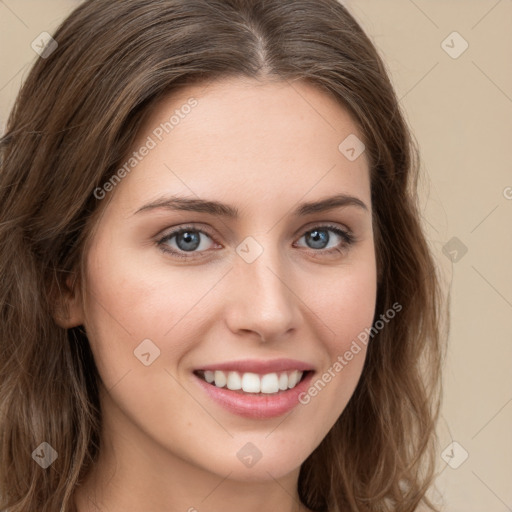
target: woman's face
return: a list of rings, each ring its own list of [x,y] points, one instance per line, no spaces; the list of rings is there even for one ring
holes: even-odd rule
[[[73,307],[78,322],[84,324],[104,388],[101,393],[104,433],[110,436],[118,458],[130,458],[140,471],[160,471],[177,466],[247,481],[263,481],[293,474],[321,441],[346,407],[360,377],[367,349],[356,337],[373,323],[376,295],[376,274],[368,161],[359,140],[363,137],[347,112],[325,93],[305,83],[264,83],[231,79],[186,88],[161,101],[147,119],[119,176],[96,193],[97,197],[113,194],[99,221],[88,252],[84,302]]]

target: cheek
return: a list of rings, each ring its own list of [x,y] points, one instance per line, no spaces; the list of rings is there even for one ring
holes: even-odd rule
[[[90,251],[88,261],[88,278],[89,288],[110,316],[121,326],[126,328],[135,337],[146,336],[150,333],[163,337],[187,316],[202,308],[201,299],[219,282],[219,272],[206,265],[189,266],[168,262],[156,247],[144,248],[128,246],[123,237],[109,239],[104,236],[99,237],[97,246]]]
[[[315,308],[331,333],[331,338],[329,342],[329,350],[333,360],[350,348],[352,342],[361,332],[370,327],[374,319],[377,290],[375,260],[368,251],[367,256],[362,258],[355,264],[335,274],[329,279],[325,279],[322,285],[314,295]]]
[[[363,274],[357,274],[348,276],[340,281],[336,300],[329,305],[325,305],[328,312],[327,319],[329,325],[336,335],[332,347],[339,351],[347,349],[351,341],[357,338],[357,336],[372,324],[375,312],[376,290],[376,285],[371,271],[367,275]]]
[[[193,334],[212,313],[208,311],[208,300],[204,299],[219,281],[219,274],[196,266],[189,271],[184,267],[175,267],[149,262],[132,254],[128,256],[115,251],[116,243],[103,243],[91,251],[88,260],[86,310],[86,330],[102,379],[107,387],[131,369],[139,370],[141,363],[134,354],[142,342],[149,339],[154,344],[153,351],[160,354],[152,367],[168,366],[175,367],[183,356],[194,347]]]
[[[306,407],[315,408],[315,415],[324,418],[324,426],[332,426],[347,405],[359,381],[367,353],[368,333],[373,323],[377,290],[375,262],[370,256],[367,261],[361,260],[358,264],[343,270],[314,294],[309,295],[315,311],[327,327],[327,335],[324,339],[324,344],[328,354],[325,364],[319,371],[302,397],[300,402]],[[320,436],[326,434],[323,430]]]

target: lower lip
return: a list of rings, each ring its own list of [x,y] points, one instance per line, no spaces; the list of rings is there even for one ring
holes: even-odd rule
[[[230,412],[243,417],[255,419],[265,419],[277,417],[287,413],[293,409],[299,402],[299,398],[300,394],[306,391],[313,376],[313,372],[309,372],[298,385],[291,389],[272,394],[247,394],[233,391],[226,388],[219,388],[212,384],[208,383],[199,377],[195,375],[194,376],[206,393],[217,403]]]

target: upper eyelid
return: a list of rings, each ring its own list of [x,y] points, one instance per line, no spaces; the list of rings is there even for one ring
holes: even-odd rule
[[[216,237],[213,234],[209,232],[209,230],[204,228],[191,225],[181,225],[177,227],[171,228],[166,232],[157,236],[158,241],[159,240],[172,237],[178,234],[183,231],[187,231],[187,230],[200,232],[208,236],[213,239]]]

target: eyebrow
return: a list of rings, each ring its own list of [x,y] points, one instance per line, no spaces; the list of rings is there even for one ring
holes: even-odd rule
[[[190,211],[204,213],[234,219],[240,218],[240,211],[235,207],[221,202],[194,198],[172,196],[158,199],[139,208],[135,213],[136,214],[157,209],[164,209],[174,211]],[[365,203],[357,197],[345,194],[338,194],[317,201],[302,203],[292,212],[292,215],[299,217],[315,213],[323,212],[338,208],[342,208],[352,206],[357,207],[367,212],[369,211]]]

